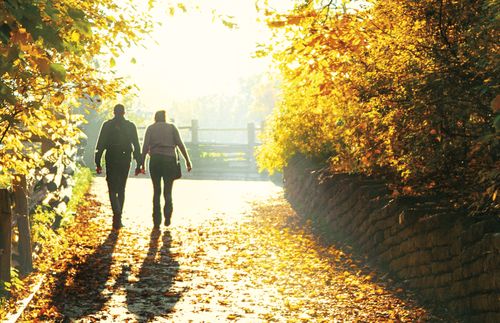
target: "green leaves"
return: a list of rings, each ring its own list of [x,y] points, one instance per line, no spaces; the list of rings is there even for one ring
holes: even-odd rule
[[[85,18],[85,14],[82,10],[74,8],[69,8],[67,12],[69,16],[75,20],[82,20]]]
[[[11,27],[7,24],[5,23],[0,26],[0,41],[5,44],[9,41],[10,37]]]
[[[50,64],[49,68],[52,78],[56,81],[60,82],[64,82],[66,78],[66,71],[63,65],[57,63],[53,63],[51,64]]]
[[[0,100],[4,100],[9,103],[13,105],[17,103],[17,100],[14,94],[12,89],[8,86],[2,82],[0,82]]]

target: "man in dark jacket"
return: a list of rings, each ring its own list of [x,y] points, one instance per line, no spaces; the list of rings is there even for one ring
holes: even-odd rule
[[[114,118],[104,122],[99,135],[96,147],[95,154],[96,171],[99,175],[102,171],[101,164],[102,153],[106,151],[105,157],[106,167],[106,178],[108,186],[109,196],[113,213],[113,228],[118,229],[122,226],[121,219],[125,194],[125,188],[130,166],[132,152],[137,164],[136,173],[138,168],[141,163],[141,155],[136,126],[131,122],[124,118],[125,110],[123,105],[117,104],[114,108]]]

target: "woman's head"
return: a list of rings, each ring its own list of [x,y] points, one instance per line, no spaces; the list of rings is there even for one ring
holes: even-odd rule
[[[154,118],[155,122],[166,122],[166,111],[164,110],[160,110],[156,112]]]

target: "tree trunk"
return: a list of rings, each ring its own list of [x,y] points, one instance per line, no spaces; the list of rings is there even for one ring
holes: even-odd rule
[[[29,217],[28,204],[26,192],[27,192],[26,177],[21,175],[21,180],[15,187],[15,206],[14,210],[17,217],[17,221],[19,233],[19,243],[20,265],[20,270],[22,275],[29,274],[33,270],[32,251],[31,233]]]
[[[10,282],[11,278],[11,257],[12,252],[11,248],[12,244],[12,214],[11,209],[10,194],[7,189],[1,189],[0,192],[0,280],[6,282]]]

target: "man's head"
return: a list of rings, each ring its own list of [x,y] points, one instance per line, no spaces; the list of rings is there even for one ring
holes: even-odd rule
[[[156,123],[157,122],[166,122],[166,111],[164,110],[160,110],[156,112],[154,118]]]
[[[124,116],[125,112],[125,109],[123,105],[121,104],[117,104],[116,106],[115,104],[114,111],[114,115],[117,116]]]

